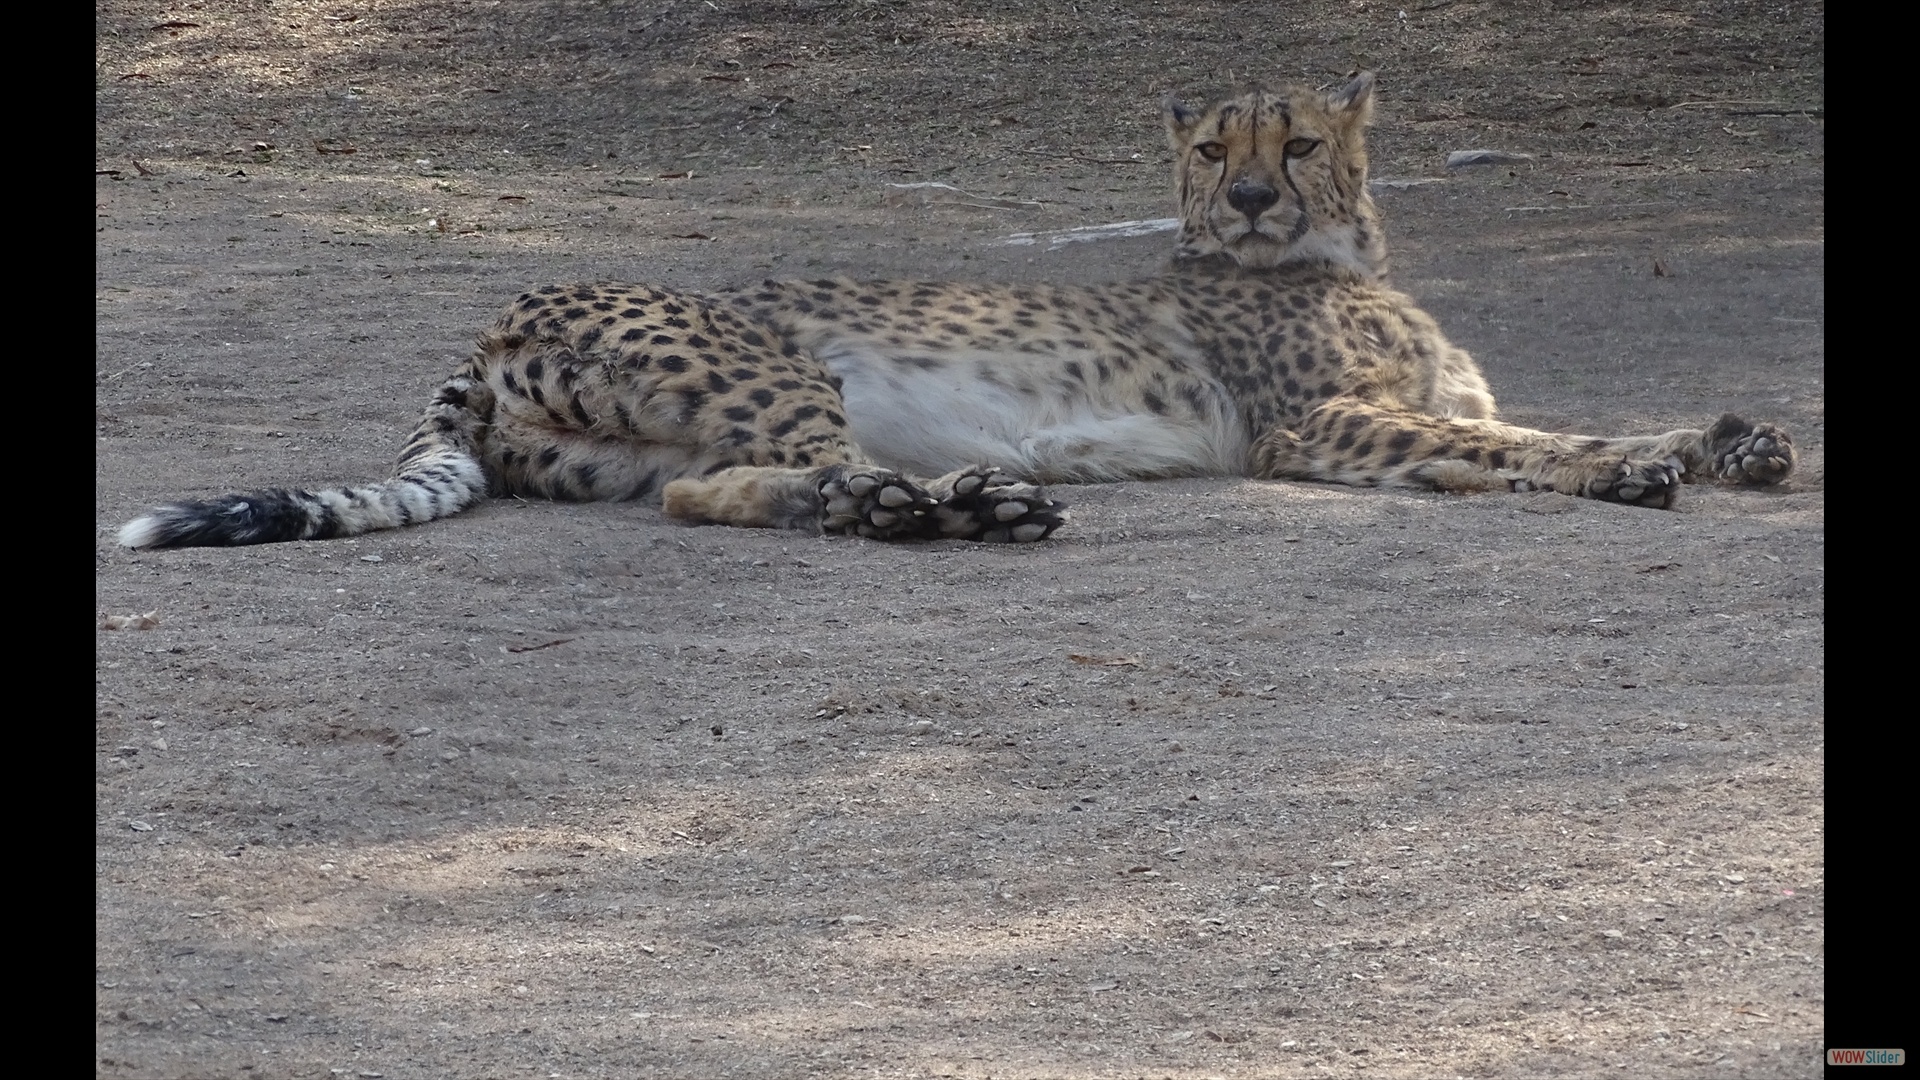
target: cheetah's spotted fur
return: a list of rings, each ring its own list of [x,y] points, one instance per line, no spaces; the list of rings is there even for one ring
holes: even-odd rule
[[[840,280],[781,281],[699,295],[655,286],[550,287],[521,296],[481,338],[475,356],[440,388],[387,483],[327,491],[278,490],[163,507],[124,526],[119,539],[130,547],[243,544],[349,535],[448,516],[493,493],[577,500],[661,498],[668,515],[684,521],[839,532],[871,537],[1038,541],[1063,521],[1041,484],[1232,474],[1465,492],[1537,488],[1648,506],[1670,507],[1683,479],[1775,484],[1793,468],[1794,450],[1785,432],[1728,415],[1706,428],[1641,437],[1592,438],[1522,429],[1494,420],[1494,402],[1475,363],[1406,297],[1385,287],[1384,235],[1366,188],[1365,136],[1373,79],[1368,72],[1336,92],[1250,92],[1198,110],[1167,101],[1182,219],[1175,260],[1159,277],[1087,288]]]

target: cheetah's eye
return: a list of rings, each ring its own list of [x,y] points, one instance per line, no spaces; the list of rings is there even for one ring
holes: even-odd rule
[[[1286,157],[1293,158],[1305,157],[1321,145],[1321,140],[1306,138],[1298,138],[1287,141],[1283,149]]]
[[[1222,161],[1228,154],[1228,149],[1224,144],[1217,142],[1208,142],[1197,145],[1197,149],[1203,158],[1212,162]]]

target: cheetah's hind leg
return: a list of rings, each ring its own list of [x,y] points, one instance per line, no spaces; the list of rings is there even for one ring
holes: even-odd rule
[[[663,493],[666,514],[687,522],[839,533],[875,539],[956,538],[998,542],[1024,542],[1042,539],[1061,524],[1061,505],[1033,485],[993,480],[997,470],[974,466],[923,484],[891,470],[867,464],[839,463],[814,469],[744,466],[725,469],[704,478],[672,480]]]
[[[664,489],[663,508],[669,516],[689,523],[841,533],[883,539],[920,536],[926,532],[925,514],[936,502],[925,489],[904,476],[875,466],[840,463],[812,469],[748,466],[725,468],[705,477],[673,480]]]

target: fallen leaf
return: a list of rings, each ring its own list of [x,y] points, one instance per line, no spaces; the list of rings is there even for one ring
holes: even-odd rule
[[[1068,659],[1079,664],[1103,666],[1143,666],[1143,658],[1136,656],[1125,656],[1103,657],[1079,654],[1068,654]]]
[[[542,644],[529,646],[511,646],[505,650],[510,653],[521,653],[542,650],[570,642],[578,639],[572,638],[566,638],[547,642]]]

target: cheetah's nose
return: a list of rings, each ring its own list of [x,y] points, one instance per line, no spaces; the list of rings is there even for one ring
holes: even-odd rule
[[[1251,221],[1257,221],[1258,217],[1278,201],[1278,192],[1270,185],[1259,181],[1243,178],[1234,183],[1229,190],[1227,200],[1230,206],[1244,214]]]

